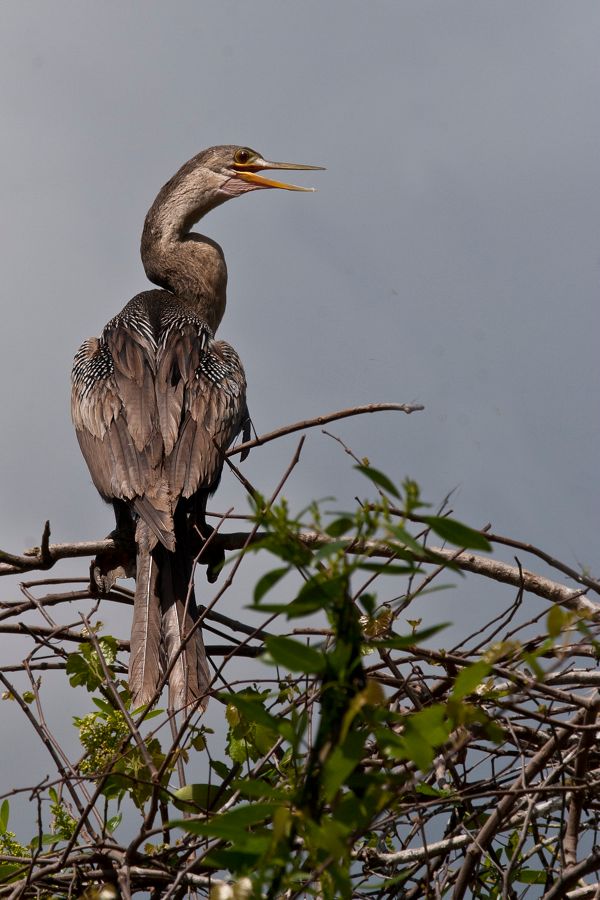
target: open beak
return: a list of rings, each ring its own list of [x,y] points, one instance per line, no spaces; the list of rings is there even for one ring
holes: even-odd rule
[[[261,170],[308,170],[312,171],[323,170],[325,167],[287,163],[271,162],[259,158],[253,160],[249,165],[234,165],[237,171],[237,178],[241,179],[256,187],[267,188],[275,188],[293,191],[311,192],[315,191],[315,188],[297,186],[267,178],[257,173]]]

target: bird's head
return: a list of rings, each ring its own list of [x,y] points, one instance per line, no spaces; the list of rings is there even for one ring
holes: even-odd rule
[[[296,191],[314,191],[314,188],[302,187],[278,181],[265,177],[259,173],[265,170],[287,171],[292,170],[319,170],[323,167],[265,160],[258,152],[247,147],[232,145],[221,145],[206,149],[188,161],[165,186],[157,199],[161,202],[166,199],[169,205],[177,206],[180,212],[185,209],[185,230],[212,209],[229,199],[257,189],[274,188]]]
[[[205,157],[204,165],[211,171],[219,182],[218,191],[230,198],[250,191],[267,188],[275,188],[294,191],[313,192],[314,188],[298,186],[264,177],[260,172],[266,170],[284,171],[297,170],[320,170],[324,167],[282,162],[274,162],[266,160],[256,151],[248,147],[226,145],[212,148],[199,155]]]
[[[141,243],[142,260],[148,279],[184,298],[190,293],[190,272],[194,273],[195,281],[203,285],[200,293],[218,296],[211,311],[206,312],[207,320],[213,329],[218,325],[224,308],[226,269],[222,251],[214,241],[200,235],[189,233],[193,225],[214,208],[232,198],[257,189],[274,188],[297,191],[310,191],[315,190],[274,180],[261,175],[260,171],[317,170],[323,167],[291,163],[272,162],[264,159],[258,152],[247,147],[232,145],[220,145],[204,150],[185,163],[160,191],[146,216]],[[196,300],[198,292],[194,287]]]

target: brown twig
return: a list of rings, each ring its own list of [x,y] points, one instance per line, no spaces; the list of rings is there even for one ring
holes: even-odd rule
[[[524,590],[551,602],[557,603],[592,620],[600,613],[600,605],[588,599],[583,590],[571,588],[536,573],[464,550],[458,551],[430,545],[431,561],[425,556],[417,561],[421,564],[439,563],[440,558],[452,563],[462,571],[474,573]],[[105,540],[48,545],[48,553],[53,563],[61,559],[95,555],[99,552],[114,549],[115,545],[111,538]],[[347,553],[362,554],[376,558],[392,558],[398,550],[380,541],[368,541],[348,540]],[[249,532],[236,532],[228,534],[220,534],[214,543],[225,550],[239,550],[248,545]],[[309,549],[319,549],[334,540],[318,532],[303,531],[296,536]],[[249,543],[259,542],[266,536],[257,530],[252,536]],[[2,570],[0,565],[0,574],[11,574]],[[37,568],[34,563],[29,568]]]
[[[459,871],[452,896],[454,900],[462,900],[471,884],[474,871],[482,855],[487,849],[498,829],[513,809],[518,800],[518,794],[510,792],[499,802],[477,834],[473,836],[472,841],[467,850],[465,861]],[[565,746],[572,733],[570,729],[564,728],[555,733],[533,757],[513,784],[516,789],[527,786],[544,767],[553,755]],[[576,726],[585,722],[587,710],[579,710],[569,721],[570,726]],[[600,705],[600,694],[596,692],[593,699],[594,705]]]
[[[419,404],[379,403],[374,403],[344,409],[328,414],[304,420],[285,426],[229,449],[226,455],[231,456],[246,452],[251,449],[295,432],[323,425],[327,423],[349,417],[384,411],[398,411],[408,414],[424,410],[424,406]]]

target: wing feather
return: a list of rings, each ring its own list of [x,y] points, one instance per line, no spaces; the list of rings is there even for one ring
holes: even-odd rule
[[[104,498],[133,501],[136,510],[158,540],[170,551],[174,545],[173,515],[180,496],[188,498],[200,490],[214,490],[220,477],[224,452],[247,422],[245,373],[237,355],[227,343],[213,340],[204,324],[173,300],[159,323],[155,341],[149,324],[135,328],[123,313],[109,324],[100,338],[86,340],[76,355],[73,371],[72,412],[78,439],[96,488]]]
[[[136,449],[141,453],[150,439],[156,421],[156,407],[154,385],[154,348],[149,340],[133,331],[122,327],[113,329],[106,334],[106,347],[111,356],[114,369],[113,375],[117,393],[126,412],[127,428],[135,444]]]
[[[185,404],[186,414],[184,428],[193,433],[193,442],[186,462],[187,470],[182,490],[183,496],[190,497],[200,488],[213,489],[218,481],[223,464],[223,454],[240,431],[247,417],[245,375],[241,362],[233,349],[224,342],[211,340],[191,381],[187,385]]]

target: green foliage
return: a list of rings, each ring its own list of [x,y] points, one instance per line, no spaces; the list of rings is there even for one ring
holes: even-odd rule
[[[277,897],[303,883],[307,896],[317,893],[327,899],[352,897],[352,852],[358,839],[368,840],[372,826],[383,809],[392,814],[395,794],[404,777],[395,767],[400,759],[426,774],[455,729],[489,724],[486,714],[464,702],[490,671],[489,663],[460,671],[452,698],[404,716],[389,710],[383,685],[365,675],[364,654],[406,650],[434,636],[444,625],[397,634],[394,630],[396,617],[390,605],[378,606],[376,594],[352,587],[360,573],[416,575],[429,552],[409,533],[407,517],[423,506],[417,485],[407,480],[401,490],[385,475],[367,464],[356,467],[382,493],[379,502],[361,504],[354,513],[337,513],[325,527],[322,508],[316,503],[309,508],[311,522],[291,516],[285,499],[270,507],[259,496],[254,499],[255,519],[266,536],[252,549],[268,549],[281,563],[259,578],[252,600],[255,610],[283,615],[290,622],[313,614],[325,615],[331,633],[327,640],[308,643],[288,636],[267,637],[264,660],[309,683],[320,682],[318,728],[309,741],[307,716],[293,702],[287,716],[278,712],[287,692],[249,690],[222,695],[229,727],[227,753],[241,769],[269,756],[270,749],[277,745],[276,763],[264,763],[260,773],[237,777],[234,786],[247,803],[211,817],[179,820],[177,824],[188,833],[220,842],[204,860],[216,869],[226,868],[236,877],[251,875],[257,896]],[[453,520],[431,516],[425,523],[443,538],[458,545],[489,549],[486,538]],[[368,558],[367,541],[385,541],[403,565]],[[304,577],[299,589],[285,599],[284,578],[296,568]],[[363,767],[367,749],[389,761],[389,766],[377,769]],[[311,553],[300,537],[303,529],[323,534]],[[302,880],[306,871],[319,871],[318,887]],[[390,507],[389,496],[400,502],[401,517]],[[365,552],[347,553],[348,545],[365,546]]]
[[[439,536],[444,540],[456,546],[489,552],[492,548],[488,540],[482,533],[471,528],[453,519],[446,517],[434,516],[423,516],[423,521]]]
[[[78,652],[69,654],[67,659],[66,670],[71,686],[84,686],[90,693],[104,685],[105,677],[97,651],[91,643],[85,642],[79,645]],[[111,667],[116,659],[118,647],[117,641],[112,636],[104,636],[99,638],[98,643],[107,665]]]
[[[243,697],[231,696],[226,709],[226,718],[229,726],[227,742],[227,753],[234,763],[243,763],[249,760],[255,761],[266,753],[278,736],[278,727],[277,720],[269,715],[262,704],[262,700],[269,694],[247,690]]]
[[[452,693],[452,699],[459,701],[473,693],[483,680],[489,673],[492,665],[485,660],[479,660],[479,661],[463,668],[456,677]]]
[[[173,803],[178,810],[193,814],[206,813],[211,810],[218,810],[232,794],[231,790],[224,789],[219,785],[203,783],[186,784],[181,788],[173,792]]]
[[[5,798],[0,805],[0,855],[9,858],[0,862],[0,884],[11,883],[23,874],[24,868],[23,859],[28,860],[31,856],[31,848],[23,846],[17,839],[13,831],[8,830],[10,811],[9,801]],[[14,860],[10,860],[12,856]]]
[[[74,723],[79,731],[79,738],[86,755],[80,765],[80,770],[85,774],[99,775],[105,772],[114,763],[115,751],[129,739],[129,729],[124,715],[118,710],[108,708],[80,718],[75,716]]]
[[[74,835],[77,824],[77,820],[70,813],[59,797],[54,787],[49,789],[50,807],[50,811],[53,817],[51,828],[53,834],[60,840],[69,841]]]
[[[284,666],[290,670],[310,674],[321,674],[326,666],[326,658],[322,651],[318,651],[307,645],[286,637],[273,637],[266,638],[265,642],[269,657],[277,664]]]
[[[159,741],[155,738],[144,738],[144,752],[139,745],[132,743],[129,725],[123,713],[96,699],[96,703],[102,707],[98,711],[74,720],[85,755],[80,764],[81,773],[98,778],[103,776],[102,794],[107,798],[120,800],[128,794],[140,810],[153,793],[154,783],[147,759],[148,756],[156,769],[160,769],[166,761]],[[165,770],[165,783],[173,768],[175,760]]]
[[[369,465],[359,465],[354,468],[359,471],[387,494],[391,494],[394,498],[401,499],[401,495],[396,487],[387,475]]]
[[[26,857],[30,856],[30,850],[17,841],[14,832],[8,830],[8,826],[10,811],[9,801],[5,798],[0,805],[0,853],[7,856]]]
[[[488,552],[490,545],[485,535],[445,515],[429,515],[417,484],[408,478],[400,485],[365,461],[355,467],[376,498],[359,502],[355,510],[328,512],[325,500],[294,516],[284,498],[271,505],[257,494],[252,501],[254,523],[263,535],[247,552],[270,553],[274,563],[249,593],[252,610],[275,617],[260,653],[266,678],[217,695],[224,708],[225,760],[211,755],[211,731],[193,717],[176,737],[178,721],[170,721],[157,710],[132,710],[126,684],[118,679],[118,641],[97,631],[66,659],[68,682],[92,694],[93,711],[73,719],[83,753],[74,771],[88,793],[99,797],[94,812],[101,822],[102,839],[109,848],[126,802],[138,809],[143,826],[127,852],[139,871],[153,864],[162,875],[176,879],[183,870],[229,877],[235,884],[228,895],[273,899],[286,895],[351,900],[360,871],[362,895],[396,896],[417,869],[379,861],[406,839],[419,815],[464,821],[475,834],[486,820],[490,808],[462,795],[457,783],[462,751],[476,738],[478,754],[506,739],[496,714],[514,686],[493,687],[496,673],[508,658],[515,663],[515,691],[523,689],[518,677],[545,679],[544,656],[566,630],[577,630],[595,647],[593,635],[581,618],[554,605],[546,618],[547,639],[525,650],[514,638],[461,655],[427,648],[446,625],[428,623],[426,607],[415,605],[426,593],[432,565],[451,570],[453,566],[427,548],[430,532],[456,547]],[[80,812],[63,789],[40,788],[51,830],[24,848],[8,830],[8,800],[0,803],[0,853],[19,858],[72,842],[81,853],[86,848]],[[518,830],[493,849],[497,859],[511,859],[511,885],[542,885],[546,874],[527,858]],[[498,865],[485,858],[478,872],[477,896],[491,898],[505,891]],[[20,877],[22,863],[0,863],[0,883]],[[205,764],[208,774],[195,775],[194,764]],[[193,771],[186,784],[184,763]]]

